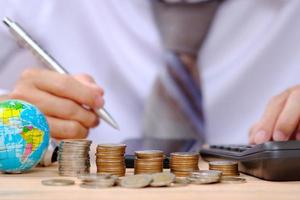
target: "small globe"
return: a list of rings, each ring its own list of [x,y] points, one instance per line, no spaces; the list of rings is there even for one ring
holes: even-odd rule
[[[44,115],[33,105],[23,101],[17,100],[8,100],[6,101],[0,102],[0,171],[7,173],[21,173],[31,169],[33,167],[38,164],[48,147],[50,138],[48,124]]]

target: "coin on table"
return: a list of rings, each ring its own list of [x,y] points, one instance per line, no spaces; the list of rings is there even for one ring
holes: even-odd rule
[[[83,182],[79,185],[81,186],[79,187],[92,189],[99,188],[106,188],[114,186],[116,182],[116,179],[114,178],[107,178],[105,179],[98,179],[97,181],[93,182]]]
[[[109,173],[105,174],[82,174],[77,176],[79,180],[80,179],[83,182],[94,182],[100,179],[106,179],[111,177],[111,174],[107,174]]]
[[[193,178],[202,177],[221,177],[222,175],[222,171],[214,170],[200,170],[196,172],[192,172],[190,175],[190,177],[195,177]]]
[[[228,183],[233,184],[246,183],[246,179],[245,178],[235,177],[223,177],[221,180],[222,183]]]
[[[45,180],[43,180],[40,182],[44,185],[49,186],[65,186],[74,185],[75,183],[75,181],[67,179],[49,179]]]
[[[160,172],[162,173],[158,173],[152,174],[152,179],[153,179],[150,185],[156,187],[168,186],[169,185],[174,181],[176,177],[173,173],[167,172]]]
[[[152,181],[152,176],[150,175],[138,174],[140,175],[133,175],[124,177],[120,182],[120,186],[122,187],[131,188],[142,188],[148,186]]]
[[[187,179],[193,184],[210,184],[220,182],[220,178],[218,177],[210,177],[196,178],[188,177]]]
[[[211,170],[199,170],[201,171],[191,173],[191,174],[188,178],[188,180],[190,180],[192,184],[208,184],[220,182],[221,176],[222,176],[222,172],[221,171]]]
[[[186,186],[190,184],[190,181],[185,177],[180,177],[182,178],[176,177],[174,181],[172,181],[174,182],[170,184],[170,187],[179,187]]]

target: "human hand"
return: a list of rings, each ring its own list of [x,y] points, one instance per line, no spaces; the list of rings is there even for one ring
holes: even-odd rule
[[[90,76],[86,75],[71,76],[44,69],[27,69],[22,74],[15,86],[13,91],[7,96],[12,99],[19,99],[27,101],[37,106],[46,116],[51,132],[51,136],[58,139],[77,138],[86,138],[90,127],[91,128],[97,126],[99,122],[99,117],[89,108],[98,109],[102,107],[104,103],[103,98],[103,91]]]
[[[249,135],[249,139],[250,143],[254,144],[258,144],[266,142],[270,140],[279,141],[285,141],[295,139],[300,140],[300,93],[300,85],[293,87],[286,90],[280,94],[272,98],[268,104],[261,119],[251,127]]]

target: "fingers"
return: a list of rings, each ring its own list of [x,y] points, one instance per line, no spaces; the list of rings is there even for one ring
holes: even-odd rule
[[[249,135],[249,143],[251,144],[255,144],[255,135],[257,131],[258,126],[259,128],[259,123],[258,122],[256,123],[250,128]]]
[[[47,117],[47,120],[51,131],[51,135],[53,138],[60,139],[82,139],[87,137],[88,133],[88,129],[86,128],[76,121],[69,120],[65,120],[52,117]]]
[[[297,140],[300,140],[300,123],[299,123],[297,128],[294,134],[294,138]]]
[[[272,139],[273,130],[277,121],[278,117],[282,110],[285,104],[287,98],[289,94],[285,92],[280,95],[273,97],[269,103],[268,104],[261,119],[254,129],[253,129],[251,134],[249,135],[252,135],[252,142],[256,143],[257,144],[263,143]]]
[[[89,128],[96,126],[99,122],[98,116],[89,108],[102,107],[103,103],[102,97],[103,93],[102,89],[95,84],[92,78],[85,75],[79,76],[80,81],[68,75],[64,75],[54,72],[46,70],[29,69],[24,72],[18,81],[13,91],[9,94],[9,98],[19,99],[27,101],[37,106],[46,115],[50,128],[52,136],[59,139],[70,138],[84,138],[87,136]],[[97,98],[99,98],[99,102],[97,104]]]
[[[273,140],[278,141],[285,141],[289,139],[297,128],[299,123],[300,112],[300,108],[299,104],[300,100],[300,90],[296,90],[292,92],[291,92],[285,105],[279,116],[275,125],[273,136]]]
[[[300,86],[296,86],[287,90],[281,94],[273,98],[269,103],[260,121],[251,128],[249,135],[249,142],[257,144],[265,142],[273,139],[275,141],[286,141],[290,139],[295,139],[300,140],[300,105],[299,107],[300,99]]]
[[[22,99],[30,102],[36,105],[42,110],[45,115],[54,117],[62,119],[71,120],[77,121],[86,127],[95,127],[98,123],[98,116],[93,112],[83,107],[75,102],[68,99],[63,98],[55,96],[40,90],[32,88],[27,88],[23,86],[22,88],[19,88],[13,91],[11,95],[13,98]]]
[[[57,96],[67,98],[77,102],[80,104],[83,104],[93,108],[101,108],[103,105],[103,90],[99,87],[95,85],[94,86],[83,84],[79,81],[72,77],[68,75],[59,74],[56,72],[45,70],[30,69],[25,71],[22,75],[23,79],[31,80],[35,87]]]

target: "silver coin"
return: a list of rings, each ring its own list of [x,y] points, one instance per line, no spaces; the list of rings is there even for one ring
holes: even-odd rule
[[[192,184],[210,184],[220,182],[220,177],[207,177],[197,178],[187,177],[187,178],[191,183]]]
[[[84,174],[78,175],[78,179],[79,179],[83,182],[95,182],[101,179],[107,179],[111,177],[113,175],[106,173],[108,174]]]
[[[173,187],[179,187],[186,186],[190,184],[190,181],[185,177],[181,177],[183,178],[176,177],[174,181],[168,186]]]
[[[219,160],[221,161],[213,161],[209,162],[209,165],[213,165],[217,166],[222,165],[220,166],[229,165],[235,165],[239,164],[235,161],[223,160]]]
[[[220,182],[221,176],[222,176],[222,172],[221,171],[213,170],[201,170],[197,172],[192,172],[190,176],[186,178],[193,184],[208,184]]]
[[[66,140],[62,140],[61,143],[81,143],[86,144],[90,144],[93,142],[91,140],[81,139],[64,139]]]
[[[152,174],[152,179],[153,179],[150,185],[156,187],[168,186],[169,185],[174,181],[176,177],[173,173],[167,172],[160,172],[162,173],[158,173]]]
[[[76,140],[78,139],[72,140],[62,140],[59,146],[58,159],[58,167],[59,175],[64,176],[78,176],[78,174],[85,174],[89,173],[90,169],[90,158],[89,154],[91,142],[90,140]]]
[[[114,186],[116,182],[116,180],[113,176],[112,178],[107,178],[97,179],[97,181],[89,182],[82,182],[80,185],[80,187],[87,188],[105,188]]]
[[[192,172],[190,175],[190,177],[195,178],[210,177],[221,177],[222,175],[222,171],[214,170],[200,170],[196,172]]]
[[[67,179],[49,179],[45,180],[43,180],[40,182],[44,185],[49,186],[65,186],[74,185],[75,183],[75,181]]]
[[[246,183],[246,179],[245,178],[235,177],[223,177],[221,180],[222,183],[229,183],[233,184]]]
[[[140,175],[133,175],[124,177],[120,182],[120,186],[122,187],[131,188],[142,188],[148,186],[152,181],[152,176],[150,175],[138,174]]]

